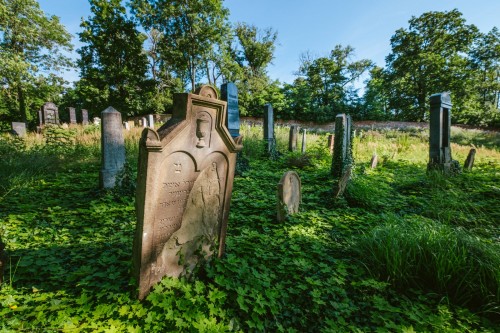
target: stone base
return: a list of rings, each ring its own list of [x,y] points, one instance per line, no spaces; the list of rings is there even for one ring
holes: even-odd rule
[[[437,163],[429,162],[427,166],[427,171],[439,171],[445,174],[456,174],[461,172],[461,168],[459,162],[454,160],[450,160],[452,161],[448,163]]]

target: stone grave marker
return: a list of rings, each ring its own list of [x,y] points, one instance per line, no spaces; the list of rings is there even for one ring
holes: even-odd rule
[[[141,124],[142,122],[142,127],[144,128],[148,127],[147,117],[146,119],[146,117],[142,117]]]
[[[123,122],[123,128],[128,131],[130,131],[130,124],[127,122]]]
[[[473,167],[475,159],[476,149],[472,148],[469,152],[464,164],[464,170],[466,170],[471,171]]]
[[[139,151],[139,163],[136,199],[137,226],[134,241],[133,259],[134,274],[139,287],[139,299],[143,299],[148,293],[151,287],[165,276],[178,277],[182,275],[189,275],[199,262],[215,256],[221,257],[224,253],[227,222],[236,161],[236,153],[243,147],[234,141],[225,125],[226,109],[226,102],[219,100],[215,89],[209,86],[203,86],[195,93],[174,94],[174,108],[172,118],[157,131],[149,128],[143,129]]]
[[[54,103],[50,102],[46,102],[41,108],[39,112],[40,126],[46,125],[49,124],[59,125],[59,115],[57,106]]]
[[[154,116],[151,114],[150,113],[147,117],[148,128],[149,127],[154,129]]]
[[[221,99],[227,102],[227,110],[226,125],[232,137],[235,138],[240,136],[239,129],[240,131],[240,118],[238,102],[238,90],[236,85],[232,82],[228,82],[221,85]]]
[[[271,153],[275,148],[274,125],[273,110],[272,105],[269,103],[264,105],[264,139],[266,142],[266,148],[268,153]]]
[[[26,127],[26,123],[22,122],[12,122],[11,127],[12,125],[12,132],[19,137],[25,137],[27,132]]]
[[[97,117],[94,117],[93,120],[93,124],[97,126],[99,126],[101,123],[101,118]]]
[[[75,124],[77,123],[76,114],[76,109],[73,107],[69,107],[68,110],[69,114],[69,118],[70,124]]]
[[[81,124],[85,126],[89,124],[88,115],[88,110],[84,109],[81,109]]]
[[[352,165],[347,165],[342,175],[338,181],[334,183],[333,189],[334,193],[334,196],[337,197],[341,196],[344,192],[347,186],[351,176],[352,170]]]
[[[280,181],[277,186],[277,220],[282,223],[288,215],[294,214],[298,212],[301,201],[301,180],[297,172],[293,171],[287,171],[282,177]]]
[[[332,175],[338,179],[343,176],[345,168],[347,164],[351,163],[352,159],[351,155],[351,116],[343,114],[337,114],[335,122],[335,132],[334,149],[332,161]]]
[[[107,189],[113,188],[116,184],[116,177],[123,169],[125,162],[125,147],[122,126],[121,113],[111,107],[109,107],[101,113],[102,120],[101,129],[101,157],[100,184],[100,188]]]
[[[298,126],[294,125],[290,126],[288,150],[292,152],[297,150],[298,132]]]
[[[332,134],[328,135],[328,146],[330,153],[333,153],[334,147],[334,136],[335,135]]]
[[[455,171],[456,165],[457,162],[452,160],[450,141],[451,115],[451,109],[452,105],[450,95],[447,91],[443,93],[435,94],[430,97],[430,141],[429,157],[428,170],[434,169],[443,171],[445,173],[450,173]]]
[[[305,154],[306,150],[306,138],[307,134],[306,133],[306,129],[303,129],[302,136],[302,143],[301,150],[302,154]]]
[[[135,126],[135,122],[133,121],[127,121],[128,125],[129,123],[129,128],[134,128]]]
[[[372,157],[370,164],[371,169],[375,169],[377,167],[378,161],[378,156],[377,154],[373,154]]]

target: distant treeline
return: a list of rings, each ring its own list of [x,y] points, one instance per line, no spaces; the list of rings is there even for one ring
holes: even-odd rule
[[[0,1],[0,121],[36,121],[36,112],[44,102],[51,101],[59,105],[61,111],[70,106],[87,109],[93,117],[110,105],[127,116],[155,113],[168,113],[172,106],[172,93],[190,91],[202,84],[211,84],[218,87],[224,82],[233,81],[238,86],[241,115],[261,117],[263,104],[271,102],[278,118],[325,122],[332,121],[337,113],[349,113],[357,120],[384,120],[423,121],[427,118],[429,97],[432,93],[451,91],[453,103],[453,123],[500,126],[500,32],[496,27],[485,34],[472,24],[468,24],[458,10],[446,12],[428,12],[410,19],[408,27],[396,30],[390,41],[392,49],[383,68],[376,66],[368,59],[353,60],[354,48],[338,45],[324,57],[314,57],[307,53],[302,55],[296,78],[292,84],[271,80],[265,70],[272,61],[278,33],[272,28],[263,29],[246,23],[229,23],[229,12],[221,0],[130,0],[124,8],[121,0],[90,0],[92,14],[82,22],[79,38],[84,45],[77,50],[79,57],[75,63],[66,56],[72,48],[70,35],[57,17],[44,14],[36,0]],[[60,74],[64,69],[78,68],[80,79],[68,88]],[[358,80],[369,75],[360,95]]]

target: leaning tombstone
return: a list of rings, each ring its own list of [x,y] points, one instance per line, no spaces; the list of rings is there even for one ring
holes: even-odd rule
[[[328,136],[328,148],[331,154],[332,152],[333,154],[334,146],[334,136],[335,135],[331,134],[329,135]]]
[[[298,132],[298,128],[296,125],[292,125],[290,128],[289,137],[289,141],[288,150],[292,152],[297,150]]]
[[[77,123],[76,114],[76,109],[74,107],[70,107],[68,108],[69,118],[70,124],[75,124]]]
[[[221,100],[226,101],[227,103],[227,110],[226,125],[232,137],[235,138],[240,136],[239,132],[240,128],[240,120],[238,100],[238,92],[237,87],[233,82],[229,82],[221,85]]]
[[[439,170],[448,173],[459,172],[459,167],[458,162],[452,160],[450,141],[451,115],[451,109],[452,105],[451,100],[450,93],[446,92],[444,93],[435,94],[430,97],[430,144],[428,170]]]
[[[147,117],[148,128],[149,127],[154,129],[154,116],[151,114],[150,113]]]
[[[272,105],[269,103],[264,105],[264,139],[266,143],[266,149],[268,153],[272,155],[276,148],[275,146],[274,127],[273,110]]]
[[[298,212],[301,201],[301,180],[297,172],[293,171],[287,171],[282,177],[280,181],[277,186],[277,218],[278,222],[283,222],[288,215],[294,214]]]
[[[477,149],[471,148],[469,152],[464,164],[464,170],[466,170],[471,171],[473,167],[475,158],[476,150]]]
[[[302,136],[302,143],[301,150],[302,154],[305,154],[306,150],[306,129],[303,129]]]
[[[236,159],[236,153],[243,147],[234,141],[225,125],[226,109],[226,102],[219,100],[215,89],[209,86],[203,86],[195,93],[179,93],[174,95],[174,108],[172,118],[157,131],[149,128],[143,129],[139,151],[139,163],[136,198],[137,226],[134,240],[133,255],[133,269],[139,290],[139,299],[143,299],[149,292],[151,287],[165,276],[176,277],[190,274],[200,262],[215,257],[221,257],[225,249],[225,240]]]
[[[100,187],[104,189],[109,189],[115,187],[117,184],[117,175],[123,170],[125,162],[125,148],[122,127],[121,113],[110,107],[109,107],[101,113],[102,120],[101,125],[101,158],[100,183]]]
[[[20,137],[25,137],[27,132],[26,129],[26,123],[22,122],[12,122],[11,127],[12,125],[12,133],[17,136]]]
[[[375,169],[377,167],[378,161],[378,156],[377,154],[373,154],[370,164],[371,169]]]
[[[40,126],[46,125],[48,124],[59,125],[59,115],[57,106],[54,103],[50,102],[46,102],[41,108],[40,113],[39,111],[40,121]]]

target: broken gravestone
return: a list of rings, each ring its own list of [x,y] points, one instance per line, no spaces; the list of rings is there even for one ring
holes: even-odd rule
[[[294,171],[287,171],[282,177],[280,181],[277,186],[277,220],[282,223],[288,215],[294,214],[298,212],[301,201],[301,181],[299,175]]]
[[[477,149],[471,148],[469,152],[464,164],[464,170],[466,170],[471,171],[473,167],[475,158],[476,150]]]
[[[174,95],[174,106],[172,118],[157,131],[149,128],[143,129],[139,151],[139,165],[136,198],[137,227],[134,240],[133,261],[134,275],[138,283],[139,291],[138,298],[143,299],[149,292],[150,288],[165,276],[177,277],[190,274],[200,262],[215,256],[220,257],[224,252],[227,223],[237,152],[243,147],[234,141],[225,125],[226,109],[226,102],[219,100],[215,89],[209,86],[203,86],[195,93],[182,93]]]
[[[111,107],[109,107],[101,113],[102,120],[101,125],[101,159],[100,182],[100,187],[104,189],[109,189],[115,187],[117,179],[117,175],[123,170],[125,162],[125,149],[123,132],[122,127],[121,113]]]
[[[288,150],[291,152],[295,151],[297,150],[298,132],[298,126],[294,125],[293,124],[290,128],[289,137],[289,146]]]

